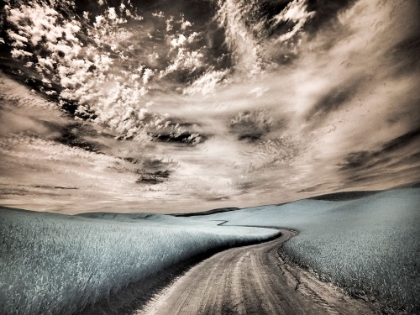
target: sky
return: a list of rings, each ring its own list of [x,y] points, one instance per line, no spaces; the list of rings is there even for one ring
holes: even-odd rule
[[[292,0],[110,0],[80,1],[6,0],[0,10],[0,205],[34,210],[73,213],[98,211],[175,213],[199,211],[223,207],[242,207],[281,203],[337,191],[385,189],[420,181],[420,3],[416,0]]]

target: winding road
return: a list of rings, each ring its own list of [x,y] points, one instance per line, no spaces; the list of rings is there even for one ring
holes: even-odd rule
[[[217,315],[242,314],[260,315],[267,314],[378,314],[379,310],[375,304],[362,300],[351,298],[336,287],[318,280],[309,272],[284,261],[279,253],[279,249],[283,243],[295,235],[293,231],[281,230],[282,235],[275,240],[265,243],[226,250],[207,259],[195,266],[178,279],[142,310],[135,314],[154,314],[158,315],[177,314],[213,314]]]

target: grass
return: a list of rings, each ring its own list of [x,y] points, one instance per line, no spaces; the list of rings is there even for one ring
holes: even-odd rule
[[[384,313],[392,314],[402,312],[410,314],[420,314],[420,241],[420,188],[402,188],[369,195],[361,195],[354,198],[322,198],[303,200],[279,206],[265,206],[192,218],[196,220],[227,220],[229,225],[274,226],[291,228],[300,231],[299,235],[284,244],[284,250],[293,261],[303,266],[311,268],[322,278],[343,287],[353,296],[374,295],[380,302]]]
[[[70,216],[47,213],[39,213],[0,207],[0,314],[10,315],[15,314],[72,314],[81,310],[86,306],[106,297],[131,283],[138,282],[180,262],[207,251],[259,241],[272,237],[278,233],[274,230],[215,226],[204,222],[199,223],[190,219],[151,214],[118,215],[114,214],[88,214],[81,216]]]
[[[344,287],[351,295],[374,295],[380,302],[384,313],[397,313],[420,314],[420,306],[420,187],[411,187],[392,190],[370,195],[359,195],[347,198],[320,198],[304,200],[278,206],[267,206],[186,218],[152,214],[119,214],[97,213],[73,216],[0,208],[0,314],[72,314],[132,283],[137,283],[194,256],[218,249],[262,240],[275,236],[276,230],[231,226],[233,225],[269,227],[276,226],[296,229],[301,233],[285,244],[284,250],[290,258],[301,265],[312,269],[322,278]],[[224,226],[217,226],[224,221],[229,221]]]

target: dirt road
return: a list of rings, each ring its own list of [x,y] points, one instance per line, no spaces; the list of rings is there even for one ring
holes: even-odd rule
[[[375,305],[351,298],[335,287],[317,280],[312,274],[284,261],[278,251],[283,242],[294,236],[293,232],[282,230],[282,236],[275,240],[262,244],[230,249],[217,254],[195,266],[168,288],[156,299],[147,305],[145,309],[136,314],[183,314],[213,314],[217,315],[224,314],[285,314],[289,315],[296,314],[378,314],[379,312]]]

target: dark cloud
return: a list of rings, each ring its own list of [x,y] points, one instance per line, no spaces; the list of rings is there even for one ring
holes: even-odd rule
[[[175,143],[187,145],[195,145],[203,142],[209,138],[205,135],[199,133],[195,133],[188,131],[183,131],[179,133],[175,132],[170,132],[164,133],[166,132],[156,133],[150,133],[148,134],[152,137],[152,141],[161,142],[171,143]]]
[[[59,124],[55,122],[50,121],[40,120],[39,123],[40,123],[49,129],[51,133],[58,133],[59,135],[54,137],[52,140],[70,147],[74,147],[82,149],[90,152],[99,153],[103,153],[100,151],[107,148],[99,142],[96,142],[92,139],[105,136],[106,137],[109,135],[99,135],[97,130],[93,128],[90,124],[82,123],[75,123]],[[90,140],[85,139],[88,137]]]
[[[346,170],[358,168],[366,166],[368,163],[372,161],[372,156],[373,158],[374,153],[366,151],[361,151],[357,152],[353,152],[349,154],[345,157],[345,161],[340,165],[342,170]]]
[[[401,164],[406,163],[407,165],[411,165],[420,162],[420,150],[417,150],[419,151],[407,155],[401,159]]]
[[[418,149],[420,146],[420,129],[415,129],[404,134],[385,143],[378,150],[353,152],[347,155],[343,162],[339,163],[340,171],[344,173],[346,178],[346,182],[348,185],[356,183],[369,182],[377,181],[392,176],[395,178],[401,177],[411,181],[416,180],[420,164],[420,152]]]
[[[167,163],[164,163],[162,160],[158,159],[145,159],[143,162],[143,166],[147,169],[160,170],[162,167],[167,165]]]
[[[374,154],[376,155],[381,155],[382,153],[386,153],[394,151],[399,150],[407,146],[417,142],[420,142],[420,127],[418,128],[410,131],[394,139],[389,141],[384,144],[381,151],[377,153]]]
[[[127,157],[122,159],[127,162],[128,162],[136,167],[135,172],[138,175],[140,175],[136,181],[137,184],[156,185],[164,182],[169,180],[171,174],[176,168],[176,164],[172,161],[165,161],[161,159],[146,157],[132,158],[134,157]]]
[[[52,186],[38,185],[33,186],[36,188],[42,188],[51,189],[51,188],[55,189],[72,190],[76,190],[80,188],[76,187],[72,187],[56,186]]]
[[[214,202],[215,201],[225,201],[230,200],[230,196],[221,196],[219,197],[215,197],[205,198],[206,201]]]
[[[75,147],[91,152],[97,153],[101,153],[100,151],[100,147],[98,144],[87,141],[80,137],[74,132],[72,130],[68,130],[68,132],[65,132],[60,136],[54,139],[56,141],[62,144],[66,145],[70,147]]]
[[[332,112],[342,108],[345,104],[351,101],[357,94],[358,89],[362,84],[365,78],[361,77],[356,81],[353,79],[333,88],[326,94],[320,98],[310,110],[307,115],[305,119],[314,123],[319,123],[321,119],[327,118],[325,117]]]
[[[321,188],[325,186],[325,185],[323,182],[322,184],[318,184],[310,187],[305,188],[300,190],[299,193],[307,193],[319,191]]]
[[[248,192],[250,190],[255,187],[255,183],[251,182],[243,182],[238,184],[238,189],[239,189],[244,193]]]
[[[231,133],[237,135],[238,140],[244,140],[255,141],[260,139],[267,135],[271,132],[280,130],[286,126],[286,120],[281,118],[276,117],[270,114],[269,111],[263,110],[255,110],[251,111],[247,111],[241,112],[232,118],[229,125],[229,129]]]
[[[169,178],[170,172],[167,170],[163,171],[149,172],[142,170],[138,172],[140,176],[136,183],[149,184],[155,185],[163,182]]]
[[[57,100],[57,97],[53,97],[45,93],[48,91],[59,91],[63,89],[58,84],[54,84],[51,88],[45,85],[42,81],[42,76],[33,69],[31,68],[24,67],[24,64],[20,61],[10,56],[10,50],[0,58],[0,70],[16,81],[21,83],[34,90],[38,92],[46,99]],[[11,47],[8,45],[0,45],[0,47]]]
[[[418,73],[420,69],[420,30],[418,33],[408,37],[409,38],[405,38],[391,48],[386,54],[386,56],[390,56],[393,60],[392,61],[396,66],[395,73],[401,76],[406,75],[413,73]]]

